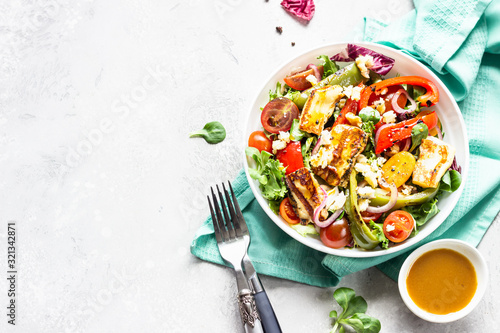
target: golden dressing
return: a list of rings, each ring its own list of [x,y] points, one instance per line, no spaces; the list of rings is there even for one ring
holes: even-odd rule
[[[474,295],[477,288],[477,279],[475,269],[469,260],[461,254],[455,251],[447,249],[437,249],[424,254],[417,259],[412,266],[407,277],[406,282],[407,288],[409,295],[416,305],[426,311],[435,314],[442,315],[458,311],[464,308],[471,300]]]

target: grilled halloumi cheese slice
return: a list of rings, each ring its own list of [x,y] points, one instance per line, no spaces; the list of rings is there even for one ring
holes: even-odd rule
[[[338,85],[333,86],[328,86],[321,88],[312,91],[303,108],[301,115],[299,128],[306,132],[318,135],[323,131],[324,126],[334,111],[336,103],[344,96],[342,87]]]
[[[368,138],[367,134],[361,129],[357,127],[349,125],[340,124],[333,127],[330,133],[331,136],[329,144],[321,146],[316,154],[311,156],[310,163],[312,171],[317,175],[326,181],[329,185],[345,187],[347,186],[350,173],[356,161],[357,156],[365,149]]]
[[[452,146],[434,137],[428,136],[427,138],[422,140],[420,147],[420,154],[415,166],[412,177],[412,182],[424,188],[437,188],[442,177],[449,168],[453,162],[455,154],[455,148]]]
[[[303,220],[312,220],[314,214],[314,210],[322,203],[325,198],[324,192],[323,192],[314,176],[308,169],[304,167],[291,173],[285,177],[285,181],[290,193],[289,196],[291,202],[299,218]],[[319,215],[326,219],[328,214],[326,210]]]

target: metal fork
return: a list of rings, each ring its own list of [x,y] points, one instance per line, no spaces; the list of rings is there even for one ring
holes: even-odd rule
[[[229,210],[229,215],[223,204],[224,200],[217,185],[217,189],[222,207],[222,211],[226,222],[227,230],[224,227],[224,222],[221,227],[222,216],[219,209],[214,213],[209,198],[209,204],[212,216],[216,238],[221,256],[227,261],[231,263],[231,261],[226,259],[222,253],[227,251],[221,248],[221,240],[224,245],[224,240],[228,240],[224,236],[229,235],[229,239],[237,239],[241,245],[238,245],[238,254],[236,260],[240,258],[236,265],[232,264],[235,269],[237,280],[241,278],[241,260],[247,276],[245,280],[252,290],[254,295],[256,304],[262,325],[266,333],[282,333],[281,329],[271,304],[257,274],[254,267],[249,258],[247,252],[250,242],[250,235],[247,226],[230,182],[228,181],[232,201],[223,183],[222,185]],[[216,196],[211,188],[214,205],[217,205]],[[239,269],[235,268],[239,265]],[[238,288],[240,286],[238,281]]]
[[[219,198],[219,203],[212,187],[211,189],[213,207],[209,196],[206,196],[208,200],[217,243],[221,256],[225,261],[233,266],[237,282],[238,292],[237,298],[241,317],[244,326],[245,332],[250,333],[263,332],[259,314],[256,307],[254,296],[247,279],[243,272],[241,263],[247,251],[247,241],[243,238],[243,234],[234,209],[224,184],[223,188],[225,195],[229,214],[224,201],[224,199],[218,186],[216,186]]]

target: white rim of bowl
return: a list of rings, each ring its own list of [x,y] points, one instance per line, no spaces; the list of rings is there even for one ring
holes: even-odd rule
[[[385,250],[368,251],[352,249],[333,249],[319,243],[306,243],[305,238],[290,227],[281,217],[277,215],[270,209],[266,200],[261,195],[255,195],[259,191],[249,174],[247,157],[243,149],[242,153],[244,169],[249,184],[257,200],[270,219],[280,228],[291,237],[303,244],[318,251],[329,254],[345,257],[374,257],[396,253],[415,245],[433,232],[440,224],[429,226],[420,231],[418,236],[410,240]],[[464,129],[463,134],[464,141],[467,143],[464,148],[464,163],[462,166],[462,183],[459,189],[455,193],[457,194],[452,201],[450,208],[443,220],[448,216],[456,205],[463,191],[464,185],[467,179],[469,166],[469,150],[467,132],[463,118],[458,105],[447,87],[431,70],[421,63],[408,55],[396,49],[380,44],[368,42],[354,42],[354,44],[369,48],[372,47],[384,49],[389,53],[396,53],[423,69],[432,79],[440,83],[443,88],[442,92],[449,96],[454,109],[459,110],[458,115],[460,126]],[[260,94],[273,77],[277,75],[284,67],[289,65],[305,54],[310,53],[326,48],[330,48],[340,46],[346,46],[349,42],[339,42],[326,44],[309,49],[281,64],[267,79],[257,92],[250,107],[256,104]],[[245,130],[247,129],[252,109],[250,109],[245,124]],[[247,138],[244,138],[243,145],[247,147]]]
[[[446,323],[458,320],[468,315],[478,305],[485,293],[488,283],[489,276],[487,263],[481,253],[474,247],[464,241],[453,239],[441,239],[426,244],[420,247],[410,254],[401,267],[398,278],[398,287],[403,301],[410,310],[417,316],[427,321],[437,323]],[[458,311],[444,315],[439,315],[430,313],[418,307],[411,298],[406,287],[406,280],[410,270],[417,259],[427,252],[439,249],[448,249],[453,250],[465,256],[472,264],[476,272],[477,284],[477,289],[472,299],[466,307]]]

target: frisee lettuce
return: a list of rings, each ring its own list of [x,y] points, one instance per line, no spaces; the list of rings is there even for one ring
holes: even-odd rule
[[[284,168],[281,162],[271,158],[273,155],[265,151],[259,152],[259,150],[253,147],[247,147],[245,150],[246,155],[253,158],[256,164],[256,168],[249,168],[249,173],[252,178],[258,180],[262,195],[266,199],[270,201],[276,201],[285,197],[287,190],[284,180],[285,172]]]

